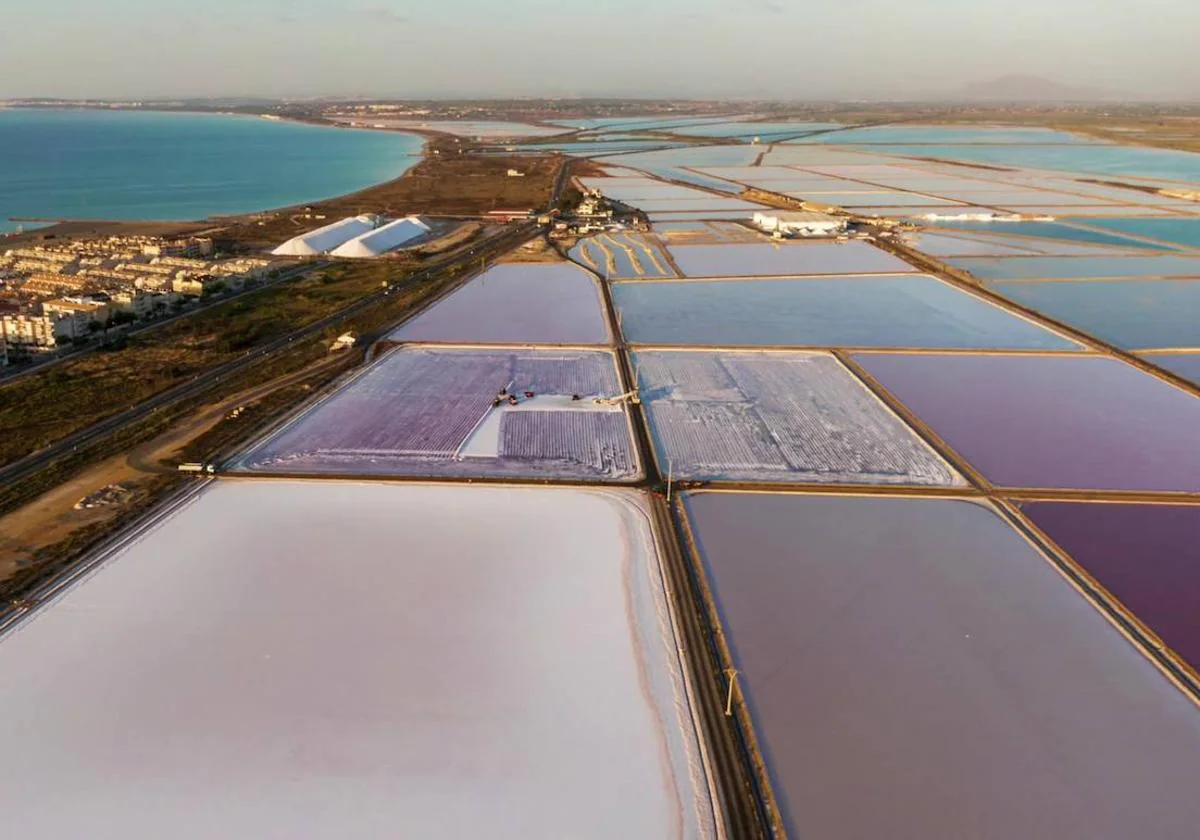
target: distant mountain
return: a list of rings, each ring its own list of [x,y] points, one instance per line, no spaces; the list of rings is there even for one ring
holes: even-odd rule
[[[1090,87],[1076,87],[1040,77],[1024,75],[1010,75],[993,80],[967,85],[951,98],[966,101],[1008,102],[1067,102],[1124,100],[1130,97],[1114,92]]]

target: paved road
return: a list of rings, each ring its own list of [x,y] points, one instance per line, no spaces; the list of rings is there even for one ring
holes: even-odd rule
[[[200,394],[226,378],[234,375],[299,341],[318,335],[328,329],[344,322],[386,298],[398,287],[399,282],[359,300],[328,316],[252,350],[242,356],[161,393],[116,415],[77,432],[48,447],[0,468],[0,483],[17,481],[34,474],[56,460],[114,433],[126,426],[146,418],[159,410]],[[489,255],[511,249],[521,240],[530,238],[538,228],[534,223],[525,223],[508,228],[464,253],[405,278],[402,283],[420,282],[457,265],[472,265],[481,259],[481,253]]]

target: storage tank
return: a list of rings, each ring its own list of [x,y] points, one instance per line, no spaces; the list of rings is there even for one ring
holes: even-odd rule
[[[379,218],[371,215],[364,215],[343,219],[289,240],[275,249],[272,254],[283,256],[312,256],[328,252],[348,241],[375,229],[379,222]]]
[[[430,227],[414,215],[387,224],[358,236],[344,243],[331,252],[332,256],[348,258],[375,258],[406,243],[417,239],[430,231]]]

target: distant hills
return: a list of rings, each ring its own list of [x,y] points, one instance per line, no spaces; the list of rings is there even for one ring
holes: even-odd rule
[[[1130,97],[1113,91],[1107,91],[1099,88],[1074,86],[1037,76],[1013,74],[992,80],[967,85],[948,97],[957,100],[991,102],[1086,102],[1125,100]]]

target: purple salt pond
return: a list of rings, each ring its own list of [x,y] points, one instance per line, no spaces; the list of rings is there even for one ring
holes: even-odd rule
[[[858,354],[857,361],[995,485],[1009,487],[1200,492],[1200,399],[1129,365],[1110,358],[1018,355],[936,355]]]
[[[413,346],[394,351],[251,449],[235,466],[249,472],[296,475],[464,476],[549,478],[556,477],[622,481],[640,474],[629,418],[623,406],[598,403],[596,398],[611,398],[622,391],[611,352],[576,350],[456,349]]]
[[[1194,668],[1200,670],[1200,507],[1183,505],[1067,503],[1036,502],[1021,506],[1024,513],[1074,560]]]
[[[759,744],[789,836],[839,840],[874,838],[936,840],[1118,840],[1141,837],[1191,840],[1200,821],[1200,710],[997,513],[983,504],[954,500],[704,492],[686,496],[685,505]]]
[[[600,290],[594,277],[570,263],[513,263],[496,265],[391,334],[389,340],[408,342],[492,343],[525,344],[604,344],[610,340]]]

